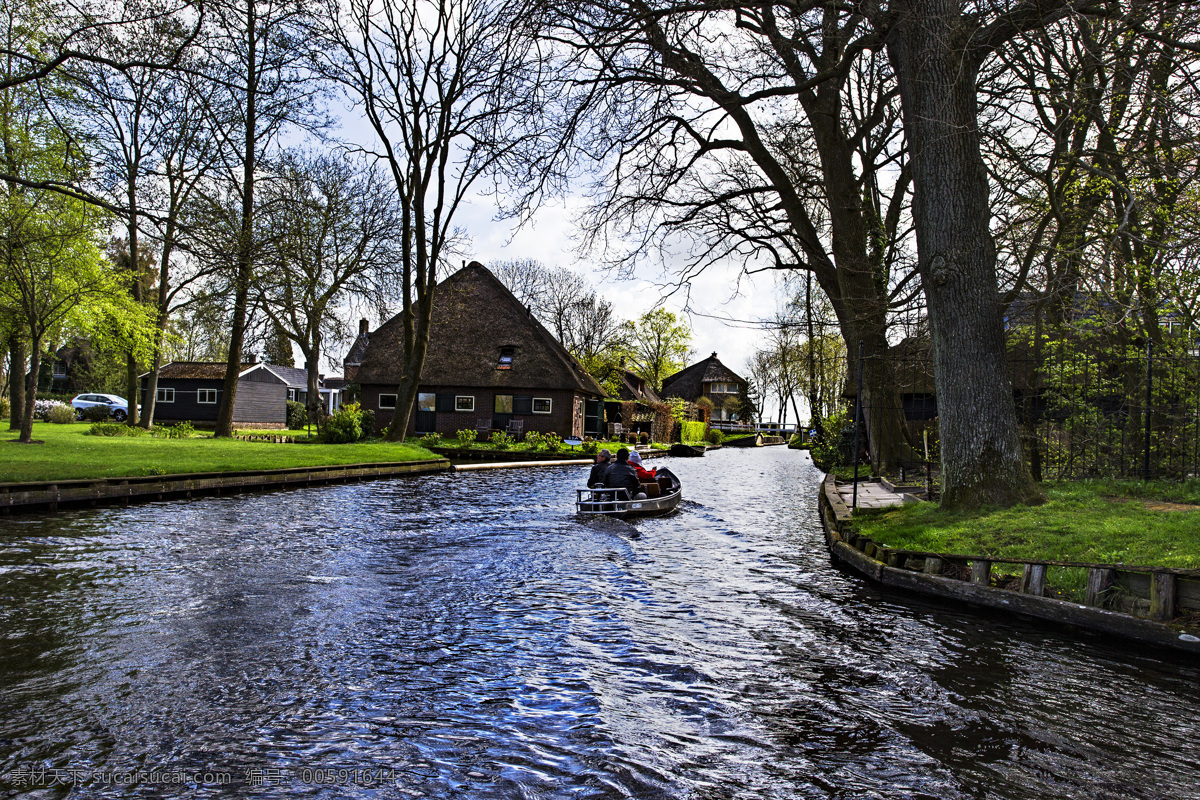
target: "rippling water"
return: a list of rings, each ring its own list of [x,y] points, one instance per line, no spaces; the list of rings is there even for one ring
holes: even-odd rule
[[[253,796],[520,798],[1200,798],[1200,670],[1186,662],[1118,642],[953,610],[880,591],[831,567],[813,509],[819,475],[803,453],[768,449],[726,450],[670,464],[685,482],[685,503],[671,518],[637,522],[576,519],[570,503],[586,467],[483,472],[6,519],[0,523],[0,788],[8,796]]]

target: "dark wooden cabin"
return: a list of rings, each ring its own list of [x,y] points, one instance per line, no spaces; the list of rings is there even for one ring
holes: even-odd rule
[[[154,422],[165,424],[187,420],[200,427],[210,426],[216,422],[227,366],[225,362],[171,362],[160,369]],[[307,394],[306,370],[260,363],[245,366],[239,377],[233,415],[233,424],[263,428],[285,428],[287,421],[287,401],[292,398],[303,402]],[[149,372],[141,376],[141,393],[143,408]]]

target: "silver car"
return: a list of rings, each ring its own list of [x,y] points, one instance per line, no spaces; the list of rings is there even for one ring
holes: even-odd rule
[[[128,416],[128,404],[124,398],[109,394],[96,394],[80,394],[73,398],[70,404],[74,408],[77,419],[82,419],[84,409],[95,406],[102,406],[108,409],[108,413],[116,422],[123,422]]]

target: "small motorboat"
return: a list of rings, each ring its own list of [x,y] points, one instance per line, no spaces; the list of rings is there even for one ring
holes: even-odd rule
[[[632,499],[625,488],[597,488],[577,489],[576,513],[585,514],[599,514],[624,518],[666,515],[675,509],[681,501],[682,489],[680,479],[666,467],[656,469],[656,483],[642,482],[642,489],[647,496],[643,499]]]

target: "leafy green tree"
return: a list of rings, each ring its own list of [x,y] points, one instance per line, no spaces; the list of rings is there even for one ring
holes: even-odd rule
[[[664,378],[682,369],[692,352],[690,327],[675,314],[664,309],[657,309],[642,315],[638,320],[624,322],[623,331],[631,370],[647,381],[657,391],[661,389]]]

